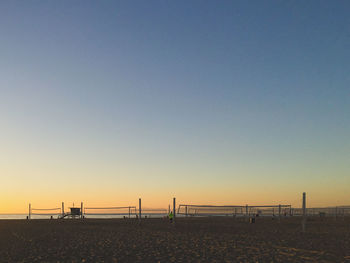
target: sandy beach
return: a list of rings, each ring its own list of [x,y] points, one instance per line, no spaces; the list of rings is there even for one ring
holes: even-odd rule
[[[350,219],[317,218],[309,219],[306,234],[301,233],[300,218],[284,218],[279,222],[270,218],[258,218],[255,224],[250,224],[242,219],[226,218],[177,218],[175,225],[164,219],[144,219],[140,224],[134,219],[96,220],[89,219],[79,220],[0,220],[0,254],[1,262],[339,262],[350,261]]]

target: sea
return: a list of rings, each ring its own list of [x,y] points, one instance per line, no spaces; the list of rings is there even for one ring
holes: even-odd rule
[[[0,220],[3,219],[26,219],[26,218],[28,214],[0,214]]]

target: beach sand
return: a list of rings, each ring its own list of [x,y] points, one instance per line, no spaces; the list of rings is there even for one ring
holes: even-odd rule
[[[301,233],[301,218],[283,218],[280,222],[276,219],[266,218],[257,218],[256,224],[250,224],[241,218],[224,217],[226,218],[177,218],[175,224],[171,224],[165,219],[143,219],[140,225],[136,219],[110,219],[95,220],[91,219],[61,220],[0,220],[0,262],[343,262],[350,261],[350,218],[313,218],[308,220],[306,233]]]

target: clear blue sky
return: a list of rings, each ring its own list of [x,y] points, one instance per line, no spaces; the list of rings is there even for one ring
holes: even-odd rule
[[[350,1],[0,1],[0,171],[3,190],[0,196],[5,203],[13,200],[14,190],[24,193],[13,205],[18,207],[29,199],[38,201],[51,193],[51,202],[62,200],[62,195],[71,200],[94,200],[98,197],[102,203],[120,198],[127,202],[143,196],[163,206],[174,194],[185,203],[219,203],[234,204],[264,202],[298,203],[302,191],[310,192],[315,205],[350,203],[346,190],[350,183]]]

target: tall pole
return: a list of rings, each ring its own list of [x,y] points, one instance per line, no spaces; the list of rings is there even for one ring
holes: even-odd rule
[[[29,213],[28,218],[31,219],[31,204],[29,202]]]
[[[64,216],[64,202],[62,202],[62,219]]]
[[[175,223],[176,211],[176,199],[174,196],[173,201],[173,220]]]
[[[83,202],[81,202],[81,218],[83,218],[84,217],[83,212]]]
[[[246,205],[246,217],[248,221],[248,205]]]
[[[303,195],[302,208],[303,213],[302,224],[302,232],[305,232],[306,228],[306,194],[304,191]]]
[[[141,213],[142,215],[141,208],[141,198],[139,198],[139,220],[141,223]]]

